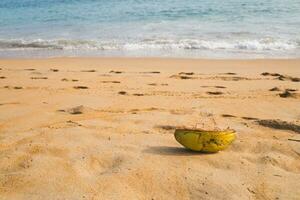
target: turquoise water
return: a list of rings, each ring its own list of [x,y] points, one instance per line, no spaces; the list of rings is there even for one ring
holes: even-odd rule
[[[65,56],[152,56],[228,58],[300,57],[300,0],[294,0],[179,0],[0,0],[0,57],[42,57]]]

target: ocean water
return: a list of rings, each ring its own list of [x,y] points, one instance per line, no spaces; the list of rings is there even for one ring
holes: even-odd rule
[[[170,57],[217,58],[300,58],[300,0],[0,0],[0,57],[44,57],[67,56],[137,56]]]

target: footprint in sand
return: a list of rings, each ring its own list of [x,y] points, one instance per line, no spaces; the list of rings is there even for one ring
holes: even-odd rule
[[[237,74],[232,72],[228,72],[226,73],[220,73],[218,74],[227,75],[237,75]]]
[[[20,90],[18,89],[23,89],[23,87],[19,86],[14,86],[13,89]]]
[[[120,91],[120,92],[117,93],[121,95],[126,95],[128,93],[124,91]]]
[[[213,95],[220,95],[224,93],[219,91],[213,92],[209,91],[205,93],[208,93],[206,94]]]
[[[4,76],[0,76],[0,79],[6,79],[6,77]]]
[[[260,74],[263,76],[270,76],[277,77],[275,78],[282,81],[289,80],[293,82],[300,82],[300,78],[296,77],[286,76],[278,73],[274,73],[264,72]]]
[[[225,89],[227,87],[223,86],[200,86],[203,88],[212,88]]]
[[[151,71],[149,72],[141,72],[139,73],[148,74],[160,74],[162,72],[156,71]]]
[[[96,72],[96,70],[92,69],[90,70],[81,70],[81,72]]]
[[[86,107],[82,105],[78,106],[70,108],[59,110],[57,111],[59,112],[63,112],[68,113],[74,115],[82,114],[87,112],[90,111],[91,111],[91,109]]]
[[[75,86],[72,88],[77,89],[88,89],[88,87],[86,86]]]
[[[289,97],[294,98],[296,98],[296,94],[292,92],[297,90],[294,90],[286,89],[284,92],[279,94],[280,97],[283,98],[291,98]]]
[[[243,119],[252,121],[253,120],[258,120],[258,118],[250,117],[240,117]]]
[[[44,80],[49,78],[47,77],[31,77],[31,79],[36,80],[44,79]]]
[[[299,91],[296,89],[286,89],[286,91],[293,92]]]
[[[50,69],[51,72],[58,72],[60,70],[56,69]]]
[[[223,86],[213,86],[216,88],[225,89],[227,87]]]
[[[157,125],[155,126],[154,127],[154,128],[163,130],[164,131],[172,131],[176,129],[177,128],[179,128],[177,126],[167,125]]]
[[[152,86],[158,86],[156,85],[164,86],[168,86],[168,84],[162,83],[164,84],[151,83],[147,85]]]
[[[181,75],[177,77],[180,79],[195,79],[195,78],[188,76],[183,76]]]
[[[134,93],[133,96],[144,96],[144,94],[138,93]]]
[[[112,70],[108,73],[111,73],[120,74],[124,72],[120,71],[116,71]]]
[[[179,75],[185,75],[190,76],[196,74],[193,72],[180,72]]]
[[[228,114],[223,114],[220,116],[227,118],[236,118],[236,116]]]
[[[269,89],[269,91],[280,91],[280,88],[276,87],[272,87],[274,88]]]
[[[118,84],[122,82],[118,81],[102,81],[102,83],[113,83]]]
[[[66,78],[62,78],[64,79],[61,79],[61,81],[67,81],[78,82],[80,80],[75,79],[71,79],[71,80]]]

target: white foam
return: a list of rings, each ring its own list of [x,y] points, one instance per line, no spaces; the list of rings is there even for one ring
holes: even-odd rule
[[[121,40],[115,41],[85,40],[68,40],[64,39],[54,40],[45,40],[41,39],[29,40],[20,39],[12,40],[0,40],[0,50],[2,51],[14,50],[18,51],[20,50],[24,51],[29,50],[56,50],[64,51],[62,50],[70,51],[74,50],[95,51],[117,51],[128,52],[141,51],[145,52],[149,51],[158,50],[163,52],[166,51],[170,52],[179,50],[183,52],[187,51],[190,52],[213,51],[225,52],[252,53],[266,53],[271,54],[274,52],[282,52],[284,55],[284,51],[299,52],[300,48],[300,42],[291,40],[270,38],[254,39],[212,39],[208,40],[202,39],[178,39],[150,38],[148,39],[144,39],[139,41],[127,42]]]

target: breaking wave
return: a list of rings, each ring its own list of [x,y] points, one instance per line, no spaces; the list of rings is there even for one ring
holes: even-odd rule
[[[44,40],[40,39],[36,40],[0,40],[0,50],[10,50],[43,49],[66,50],[119,50],[151,50],[155,49],[164,50],[176,50],[180,49],[189,50],[228,50],[251,51],[268,51],[291,50],[300,48],[300,41],[282,40],[268,39],[250,40],[219,40],[185,39],[176,40],[160,39],[146,39],[136,42],[108,41],[86,40]]]

